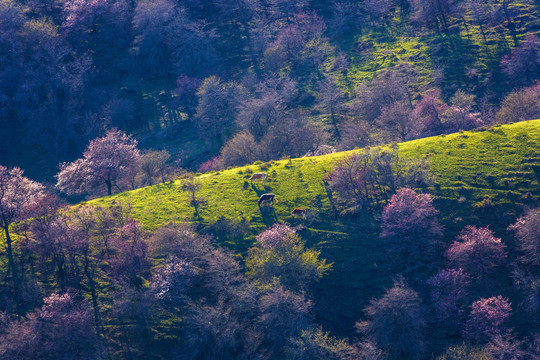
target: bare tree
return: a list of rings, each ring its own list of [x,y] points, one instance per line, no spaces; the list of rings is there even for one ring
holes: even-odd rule
[[[335,82],[334,78],[330,76],[324,79],[320,84],[320,90],[318,95],[319,105],[325,112],[325,113],[329,115],[333,125],[337,139],[341,139],[341,136],[338,125],[341,120],[343,108],[344,108],[344,96],[343,92]]]
[[[424,314],[420,298],[417,293],[405,284],[403,280],[396,280],[392,288],[386,291],[382,298],[374,300],[364,310],[370,320],[362,322],[358,322],[356,326],[358,330],[374,338],[379,346],[389,354],[392,359],[423,359],[424,349],[423,333],[425,325]]]
[[[167,171],[167,162],[170,158],[170,155],[166,149],[161,151],[149,151],[144,154],[141,158],[140,165],[145,177],[144,178],[145,183],[149,185],[154,185],[154,177],[159,174],[163,183],[167,180],[165,176]]]

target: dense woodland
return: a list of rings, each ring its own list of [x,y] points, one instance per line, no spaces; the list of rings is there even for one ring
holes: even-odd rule
[[[1,2],[0,69],[1,165],[22,167],[35,179],[52,182],[60,163],[77,159],[89,141],[104,134],[108,129],[117,128],[135,135],[144,149],[169,150],[171,165],[206,170],[316,152],[323,144],[342,150],[468,129],[497,122],[508,122],[538,118],[538,88],[533,86],[539,77],[538,3],[533,0],[438,0],[292,1],[272,0],[196,1],[30,0]]]
[[[540,149],[540,139],[491,126],[540,118],[540,2],[533,0],[367,0],[359,1],[259,0],[193,1],[153,0],[0,0],[0,315],[0,359],[364,359],[513,360],[540,359]],[[273,204],[259,203],[257,215],[236,217],[224,210],[215,221],[204,218],[207,205],[198,174],[252,164],[271,176],[274,163],[298,177],[292,157],[317,156],[357,148],[318,171],[325,191],[301,217],[277,218]],[[531,151],[515,150],[522,164],[504,179],[496,167],[480,175],[482,191],[494,190],[480,200],[457,173],[454,190],[434,175],[429,154],[405,158],[395,143],[468,130],[512,137]],[[187,197],[192,217],[155,226],[138,218],[129,196],[112,197],[106,207],[87,200],[154,185],[146,195],[176,185]],[[361,238],[368,238],[374,253],[357,254],[373,260],[367,273],[378,275],[365,295],[361,274],[348,274],[357,287],[341,289],[324,281],[333,273],[346,274],[357,259],[336,260],[335,253]],[[273,184],[249,183],[252,168],[238,168],[238,182],[244,192],[272,190]],[[478,146],[464,134],[460,147]],[[326,253],[324,243],[335,247]]]

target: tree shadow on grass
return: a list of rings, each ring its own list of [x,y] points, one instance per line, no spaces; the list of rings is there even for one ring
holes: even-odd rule
[[[262,218],[264,224],[268,227],[272,226],[274,223],[278,222],[278,219],[274,209],[273,206],[265,205],[261,206],[259,206],[259,210],[261,214]]]
[[[323,185],[324,187],[331,206],[334,213],[334,215],[335,219],[339,219],[339,213],[335,205],[335,203],[332,192],[328,185],[329,185],[327,181],[323,180]]]
[[[195,198],[190,201],[190,205],[194,208],[193,219],[195,221],[202,223],[203,219],[200,214],[199,210],[201,206],[204,206],[207,202],[207,201],[201,198]]]
[[[262,187],[258,185],[252,184],[251,183],[251,188],[255,191],[259,198],[262,194],[264,194],[270,192],[271,192],[271,187],[265,185]]]

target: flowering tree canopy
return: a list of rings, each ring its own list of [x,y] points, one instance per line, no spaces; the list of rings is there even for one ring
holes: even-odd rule
[[[499,295],[488,298],[481,298],[477,301],[473,303],[471,312],[465,327],[464,335],[468,338],[480,341],[486,340],[493,336],[501,333],[510,317],[511,313],[511,306],[508,300]]]
[[[24,216],[26,210],[27,210],[45,196],[42,185],[23,176],[23,171],[19,168],[8,168],[0,165],[0,223],[3,228],[7,228],[10,224]]]
[[[409,188],[403,188],[393,195],[389,202],[383,209],[382,222],[382,232],[381,237],[391,241],[398,241],[408,246],[414,245],[415,247],[422,248],[424,244],[429,244],[442,235],[442,230],[437,218],[438,211],[434,207],[432,197],[428,194],[416,194],[415,191]]]
[[[437,272],[437,274],[431,277],[427,282],[431,287],[431,297],[435,307],[437,316],[445,320],[454,320],[461,312],[460,306],[461,306],[464,298],[467,294],[467,287],[470,283],[470,276],[461,269],[445,269]]]
[[[319,279],[330,270],[332,264],[327,264],[324,259],[319,259],[320,251],[305,248],[305,242],[288,226],[284,224],[277,224],[257,236],[258,243],[250,249],[246,262],[247,276],[263,284],[268,284],[278,278],[285,287],[296,290],[300,289],[304,289],[311,283]]]
[[[97,189],[99,186],[106,185],[108,194],[111,195],[113,186],[119,189],[118,181],[124,177],[137,170],[139,162],[141,156],[137,147],[137,141],[119,130],[109,130],[104,137],[92,140],[83,154],[83,158],[70,163],[64,163],[60,165],[60,172],[57,176],[58,181],[57,186],[60,190],[68,194],[78,194]]]
[[[452,262],[472,274],[484,274],[495,266],[500,264],[503,259],[506,258],[505,246],[500,239],[495,237],[490,229],[486,227],[480,228],[473,226],[467,226],[461,233],[447,251],[447,258]]]

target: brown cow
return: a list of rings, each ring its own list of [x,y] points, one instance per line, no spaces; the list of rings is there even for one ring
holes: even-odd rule
[[[295,208],[291,213],[292,216],[300,216],[304,218],[306,214],[307,210],[305,209],[299,208]]]
[[[254,180],[262,180],[263,182],[263,186],[264,186],[266,178],[267,178],[267,174],[265,173],[254,173],[249,179],[252,184]]]

